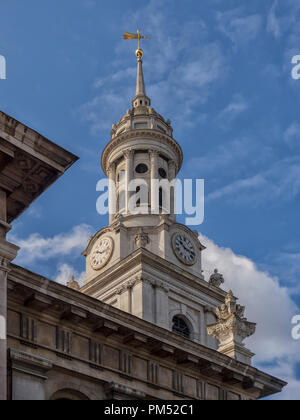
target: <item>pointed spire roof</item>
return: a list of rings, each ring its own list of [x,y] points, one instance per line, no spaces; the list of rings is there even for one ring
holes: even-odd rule
[[[133,100],[132,102],[133,108],[136,108],[140,106],[150,106],[151,102],[150,98],[146,95],[146,91],[144,79],[143,68],[142,57],[143,53],[141,49],[138,49],[136,53],[137,57],[138,57],[137,66],[137,72],[136,91],[136,95]]]
[[[137,75],[136,92],[136,96],[146,96],[146,91],[145,87],[143,71],[143,66],[142,61],[143,60],[139,59],[137,65]]]
[[[143,55],[143,51],[141,47],[141,39],[149,39],[149,37],[143,36],[139,29],[136,34],[131,33],[127,32],[124,33],[124,39],[138,39],[138,48],[136,52],[137,59],[137,74],[136,91],[136,95],[132,101],[133,109],[141,106],[150,106],[151,102],[150,98],[146,94],[145,84],[144,80],[143,69],[142,59]]]

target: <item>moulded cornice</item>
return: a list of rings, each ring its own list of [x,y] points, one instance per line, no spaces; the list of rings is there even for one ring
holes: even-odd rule
[[[177,155],[179,159],[178,166],[178,171],[180,170],[182,163],[183,159],[183,155],[182,150],[180,146],[176,140],[169,136],[154,129],[146,129],[142,130],[130,130],[117,136],[110,140],[110,141],[105,148],[102,154],[101,162],[103,171],[107,176],[107,169],[106,164],[109,156],[114,149],[127,141],[138,137],[149,138],[158,140],[163,141],[170,146],[170,147]]]

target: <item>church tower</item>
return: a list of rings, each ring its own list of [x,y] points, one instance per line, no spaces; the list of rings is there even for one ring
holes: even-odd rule
[[[81,291],[87,294],[156,325],[182,335],[187,338],[214,349],[218,349],[218,341],[207,333],[207,326],[217,322],[215,309],[224,303],[227,294],[219,287],[221,282],[208,282],[203,278],[201,256],[205,248],[198,239],[198,233],[181,224],[176,222],[174,187],[166,191],[161,181],[162,187],[157,187],[157,181],[167,180],[172,183],[180,170],[183,159],[182,149],[174,138],[171,122],[156,112],[151,106],[151,101],[146,92],[142,60],[143,52],[140,47],[141,36],[139,31],[137,36],[127,33],[127,37],[138,38],[136,94],[132,101],[132,106],[118,123],[113,125],[110,140],[102,153],[102,169],[110,181],[110,212],[109,225],[98,232],[91,238],[86,250],[83,254],[86,258],[86,281]],[[170,203],[169,207],[164,209],[165,194]],[[132,199],[140,211],[132,211]]]

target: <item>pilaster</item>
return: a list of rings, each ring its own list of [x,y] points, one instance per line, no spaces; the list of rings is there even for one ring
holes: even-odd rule
[[[7,276],[10,270],[9,267],[10,262],[15,258],[19,249],[18,247],[6,241],[6,233],[10,230],[10,226],[6,222],[6,193],[2,190],[0,190],[0,400],[7,400],[7,339],[6,335],[7,327]]]
[[[175,202],[176,199],[175,194],[175,187],[173,188],[171,188],[170,195],[170,217],[172,221],[176,222],[176,216],[175,211],[176,213]],[[176,165],[174,161],[170,161],[168,165],[169,167],[169,181],[171,182],[175,180],[176,178]]]
[[[125,163],[125,175],[126,179],[125,188],[125,209],[127,215],[129,212],[129,203],[130,197],[129,184],[133,177],[133,165],[134,151],[130,149],[124,151]]]
[[[109,168],[108,170],[109,184],[109,223],[110,225],[113,221],[115,216],[116,208],[116,202],[117,198],[116,197],[116,168],[114,163],[112,163]]]

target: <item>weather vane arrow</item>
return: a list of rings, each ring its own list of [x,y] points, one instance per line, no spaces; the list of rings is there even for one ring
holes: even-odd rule
[[[151,38],[143,35],[142,36],[140,29],[139,31],[138,29],[137,34],[126,32],[124,32],[124,36],[122,37],[126,40],[138,39],[138,48],[136,52],[136,54],[138,58],[140,61],[143,55],[143,51],[141,48],[140,41],[143,39],[149,39]]]

